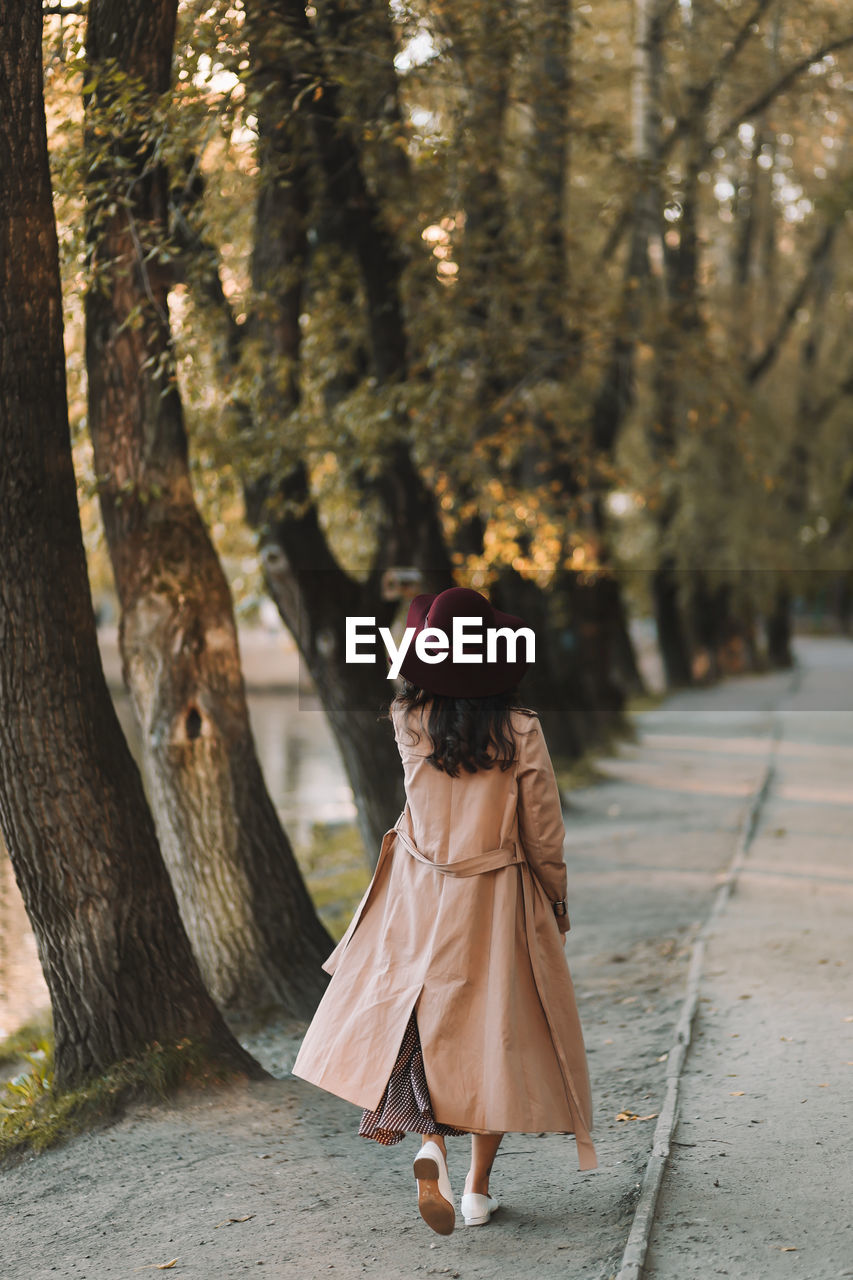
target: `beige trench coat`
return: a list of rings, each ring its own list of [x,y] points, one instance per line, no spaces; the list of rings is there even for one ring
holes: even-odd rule
[[[556,918],[551,903],[567,896],[567,873],[563,857],[564,829],[559,793],[538,716],[529,711],[513,711],[518,757],[509,771],[494,768],[453,778],[427,764],[431,744],[418,711],[413,722],[394,709],[395,736],[404,767],[407,803],[395,826],[385,834],[374,876],[343,938],[322,967],[333,976],[300,1047],[292,1073],[363,1108],[376,1109],[397,1056],[409,1016],[415,1007],[426,1077],[436,1121],[459,1128],[495,1132],[561,1132],[575,1135],[580,1170],[597,1167],[586,1056],[573,987],[564,949],[569,917]]]

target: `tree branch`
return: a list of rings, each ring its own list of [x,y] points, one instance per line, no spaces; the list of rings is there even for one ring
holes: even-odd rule
[[[848,33],[814,51],[792,66],[748,104],[732,116],[729,120],[707,144],[707,154],[733,133],[741,123],[762,112],[770,103],[790,86],[797,78],[811,67],[833,53],[853,45],[853,33]]]
[[[715,88],[723,79],[747,41],[753,27],[773,0],[757,0],[753,9],[722,56],[716,68],[703,84],[696,86],[692,94],[692,104],[689,110],[682,114],[664,140],[662,146],[662,156],[666,157],[679,139],[687,134],[697,115],[705,111],[710,104]]]
[[[853,395],[853,371],[850,371],[838,385],[817,403],[810,417],[809,425],[813,428],[822,424],[830,414],[844,398]]]
[[[697,86],[693,94],[690,108],[680,116],[661,143],[660,152],[661,162],[669,155],[677,142],[688,133],[697,115],[707,110],[715,89],[727,73],[744,46],[755,24],[774,0],[756,0],[755,5],[737,32],[712,73],[703,84]],[[631,220],[632,207],[630,203],[623,208],[610,232],[601,252],[601,261],[608,261],[618,246]]]
[[[746,373],[747,382],[751,385],[759,381],[778,356],[782,344],[814,281],[818,268],[829,252],[838,227],[838,219],[827,225],[811,252],[806,268],[800,281],[783,312],[775,332],[762,353],[749,363]]]

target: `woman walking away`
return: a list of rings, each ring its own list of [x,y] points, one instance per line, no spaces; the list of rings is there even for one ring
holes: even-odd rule
[[[597,1168],[586,1054],[564,943],[569,926],[563,821],[558,788],[538,717],[517,704],[513,693],[527,666],[500,635],[491,660],[477,665],[451,652],[441,661],[424,661],[411,643],[402,664],[403,690],[391,703],[391,717],[405,775],[406,805],[395,826],[384,835],[374,876],[343,938],[323,966],[333,977],[301,1045],[292,1073],[363,1108],[359,1134],[387,1146],[412,1131],[423,1139],[414,1164],[420,1214],[435,1232],[450,1234],[456,1214],[447,1165],[446,1137],[471,1133],[473,1154],[460,1206],[466,1226],[485,1225],[499,1206],[490,1189],[490,1171],[504,1132],[553,1132],[574,1135],[580,1170]],[[482,595],[464,587],[413,599],[406,626],[452,633],[454,617],[481,618],[486,627],[520,629],[521,620],[493,609]]]

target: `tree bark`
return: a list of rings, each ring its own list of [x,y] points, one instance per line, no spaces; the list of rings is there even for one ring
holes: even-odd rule
[[[651,268],[650,245],[654,239],[661,243],[661,95],[664,70],[662,48],[673,0],[639,0],[635,3],[631,90],[632,155],[635,185],[628,252],[625,259],[621,295],[614,320],[609,353],[590,415],[591,444],[595,455],[591,481],[590,524],[602,563],[609,563],[605,505],[606,478],[600,475],[602,458],[611,466],[618,440],[635,400],[635,358],[650,303],[660,301]],[[630,636],[618,581],[609,573],[603,573],[586,588],[590,596],[587,612],[605,627],[605,645],[612,655],[612,681],[626,693],[644,693],[645,688]]]
[[[578,370],[578,334],[567,321],[569,269],[567,243],[571,73],[571,0],[532,0],[527,9],[522,45],[524,64],[523,96],[530,109],[530,122],[521,147],[521,184],[519,194],[519,217],[525,230],[523,269],[519,284],[522,297],[525,340],[529,349],[528,366],[541,379],[568,379]]]
[[[665,557],[653,573],[651,587],[658,643],[664,670],[666,688],[672,689],[690,685],[692,681],[692,671],[689,645],[685,632],[676,570],[671,557]]]
[[[545,592],[533,581],[523,578],[509,567],[502,572],[491,598],[503,610],[521,617],[534,631],[537,639],[536,662],[526,672],[519,694],[520,700],[538,711],[553,754],[572,759],[581,757],[602,726],[597,722],[594,690],[581,661],[583,642],[573,601],[569,573],[563,574],[556,590]]]
[[[838,574],[835,579],[834,588],[834,608],[840,633],[849,636],[853,630],[853,580],[853,576],[849,572]]]
[[[774,598],[772,610],[766,620],[765,628],[768,659],[772,666],[785,669],[793,666],[791,614],[791,600],[789,586],[783,581],[778,585]]]
[[[678,507],[679,493],[668,473],[668,463],[676,451],[679,434],[684,425],[683,383],[677,360],[682,335],[692,335],[703,326],[699,303],[698,254],[699,175],[706,128],[707,99],[695,66],[703,11],[695,2],[685,18],[688,53],[693,67],[685,90],[689,102],[685,140],[677,244],[667,249],[664,256],[667,291],[657,345],[653,383],[653,415],[647,431],[652,453],[661,464],[663,498],[657,512],[659,544],[665,548]],[[692,682],[694,665],[691,649],[692,632],[703,633],[704,620],[696,601],[702,598],[702,571],[697,569],[691,598],[695,616],[688,620],[682,617],[683,595],[679,590],[673,555],[666,549],[654,574],[653,590],[659,642],[668,688]]]
[[[185,427],[174,365],[168,308],[169,270],[158,265],[168,234],[168,175],[154,157],[154,104],[169,88],[177,0],[91,0],[87,33],[90,90],[86,113],[86,135],[93,169],[88,202],[88,227],[94,278],[86,300],[86,345],[90,428],[103,518],[121,606],[120,637],[124,676],[141,729],[143,760],[164,855],[206,984],[221,1008],[248,1011],[275,1004],[294,1016],[310,1016],[327,982],[319,966],[332,944],[316,913],[264,782],[250,727],[230,590],[192,494]],[[137,102],[135,112],[112,109],[129,84]],[[117,88],[109,66],[128,78]]]
[[[324,231],[357,260],[364,286],[369,370],[379,386],[404,378],[407,370],[406,332],[400,293],[401,258],[364,179],[357,144],[339,115],[337,87],[324,63],[301,4],[293,0],[277,0],[273,5],[248,7],[247,24],[253,63],[252,79],[259,96],[259,190],[252,261],[253,307],[246,330],[263,354],[262,389],[248,431],[265,430],[284,421],[300,402],[301,313],[310,255],[308,227],[318,208],[311,195],[319,179]],[[258,535],[268,588],[301,651],[341,750],[358,809],[360,827],[369,861],[374,864],[382,837],[404,804],[402,777],[393,735],[381,716],[395,691],[380,656],[373,666],[346,664],[343,643],[346,616],[374,616],[377,625],[390,625],[397,607],[381,597],[382,572],[391,565],[414,565],[422,570],[425,591],[452,585],[451,567],[433,500],[410,456],[403,423],[389,422],[387,444],[375,478],[361,477],[364,499],[376,498],[380,516],[375,563],[363,582],[339,564],[327,541],[311,491],[302,441],[288,441],[288,453],[297,455],[283,475],[266,474],[245,485],[247,514]],[[322,90],[306,96],[305,88],[313,84]]]
[[[58,250],[49,172],[42,81],[40,0],[0,0],[0,523],[0,554],[3,570],[0,622],[0,823],[36,939],[53,1007],[56,1085],[69,1088],[155,1041],[166,1043],[188,1036],[200,1039],[221,1062],[259,1077],[267,1074],[232,1037],[201,981],[161,856],[139,776],[120,729],[101,669],[76,498],[67,410]]]
[[[606,368],[592,408],[592,432],[595,449],[611,454],[634,401],[635,391],[634,365],[646,297],[652,284],[649,247],[654,238],[661,242],[662,199],[660,190],[661,152],[661,99],[663,75],[663,44],[668,16],[674,0],[635,0],[631,90],[632,153],[635,187],[632,201],[629,246],[625,261],[621,296]]]

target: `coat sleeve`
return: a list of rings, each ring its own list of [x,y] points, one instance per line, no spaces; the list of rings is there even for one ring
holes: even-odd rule
[[[561,801],[558,786],[540,722],[537,717],[530,732],[519,735],[518,800],[519,835],[527,862],[552,903],[567,898],[567,870],[563,854],[565,835]],[[555,917],[560,931],[566,933],[570,927],[568,914]]]

